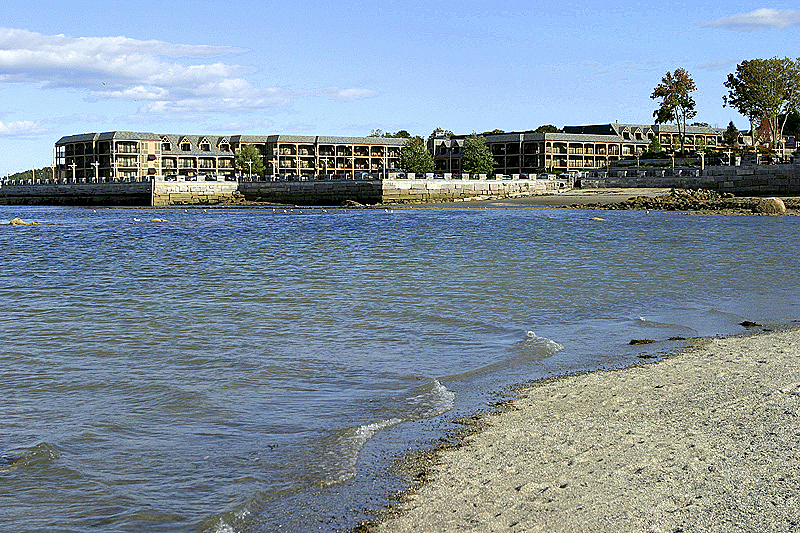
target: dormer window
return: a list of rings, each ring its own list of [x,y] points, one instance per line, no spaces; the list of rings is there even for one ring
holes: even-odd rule
[[[181,150],[186,151],[190,151],[191,149],[191,144],[188,142],[182,142],[181,145]]]
[[[219,150],[223,152],[230,152],[230,146],[229,144],[224,142],[219,145]]]
[[[208,139],[204,137],[204,138],[201,139],[199,143],[199,147],[201,151],[205,151],[207,152],[211,150],[211,144],[208,140]]]

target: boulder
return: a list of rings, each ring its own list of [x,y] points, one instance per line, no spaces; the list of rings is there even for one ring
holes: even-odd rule
[[[39,225],[42,223],[34,221],[27,223],[25,222],[21,219],[17,217],[17,218],[12,219],[9,223],[9,224],[14,226],[29,225]]]
[[[779,198],[773,198],[760,199],[752,210],[754,213],[767,214],[786,214],[786,208],[784,202]]]

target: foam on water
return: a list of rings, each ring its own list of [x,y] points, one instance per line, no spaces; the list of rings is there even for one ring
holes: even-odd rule
[[[406,420],[411,420],[434,417],[442,414],[452,409],[454,404],[455,397],[455,393],[450,391],[437,380],[433,380],[433,382],[427,386],[425,391],[410,397],[406,400],[409,410]]]
[[[549,356],[565,349],[565,347],[557,342],[547,338],[538,336],[532,331],[527,331],[526,338],[524,342],[526,346],[541,349]]]

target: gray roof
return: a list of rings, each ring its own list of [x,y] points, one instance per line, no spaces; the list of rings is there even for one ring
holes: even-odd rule
[[[79,142],[101,141],[112,140],[159,140],[160,138],[157,134],[153,133],[144,132],[110,131],[112,132],[91,133],[87,133],[65,136],[58,140],[56,144],[65,144]]]
[[[232,145],[231,139],[226,136],[204,135],[194,135],[167,134],[157,137],[160,141],[166,139],[171,145],[171,151],[162,150],[162,156],[198,155],[217,156],[233,156]],[[200,142],[204,140],[208,141],[210,148],[207,152],[200,149]],[[189,151],[185,151],[181,149],[180,144],[185,141],[189,141],[191,147]],[[219,148],[226,141],[232,150],[224,151]]]

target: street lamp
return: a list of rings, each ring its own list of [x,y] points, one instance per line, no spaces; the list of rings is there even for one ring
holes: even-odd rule
[[[99,181],[99,171],[98,166],[99,168],[99,162],[96,161],[91,163],[91,165],[95,167],[95,180],[96,182]]]
[[[72,169],[73,179],[73,184],[75,181],[76,177],[76,165],[73,161],[73,163],[69,165]]]
[[[252,166],[253,162],[252,160],[248,160],[247,162],[249,167],[249,179],[252,180]]]

